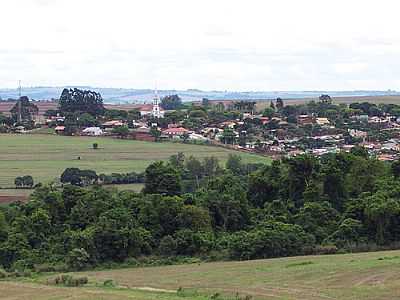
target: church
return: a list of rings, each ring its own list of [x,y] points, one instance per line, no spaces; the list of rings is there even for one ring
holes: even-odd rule
[[[142,117],[147,116],[151,116],[157,118],[163,118],[164,116],[165,111],[164,110],[160,105],[161,101],[157,91],[156,89],[152,104],[144,105],[141,107],[140,112],[140,113]]]

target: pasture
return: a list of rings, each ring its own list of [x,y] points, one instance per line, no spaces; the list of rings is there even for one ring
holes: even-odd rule
[[[298,300],[384,300],[400,298],[400,251],[392,251],[320,256],[309,256],[235,262],[202,263],[186,265],[123,269],[115,270],[84,272],[78,274],[89,276],[89,286],[82,288],[62,288],[42,285],[50,275],[41,276],[28,282],[0,282],[0,299],[113,299],[117,300],[130,299],[140,300],[151,299],[166,299],[171,300],[182,299],[182,295],[174,293],[180,287],[187,292],[186,299],[211,299],[206,297],[218,293],[226,297],[231,297],[237,293],[243,297],[249,295],[253,299]],[[115,283],[115,287],[106,289],[101,287],[103,282],[110,279]]]
[[[116,172],[123,173],[135,171],[142,171],[151,163],[158,160],[166,160],[172,155],[182,151],[188,158],[191,154],[198,158],[210,156],[216,156],[223,164],[230,153],[240,154],[245,162],[270,162],[270,158],[230,150],[218,147],[205,146],[166,142],[162,143],[156,143],[130,140],[107,138],[81,137],[71,137],[51,135],[22,135],[0,134],[0,187],[13,187],[15,177],[25,175],[32,175],[35,183],[40,182],[46,183],[58,179],[63,171],[69,167],[94,170],[98,173],[109,173]],[[94,142],[99,143],[99,149],[95,150],[91,147]]]

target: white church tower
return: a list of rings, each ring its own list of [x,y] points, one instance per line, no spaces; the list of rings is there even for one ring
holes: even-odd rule
[[[160,98],[158,94],[157,90],[156,88],[155,93],[153,100],[153,104],[152,113],[153,117],[158,118],[163,118],[164,116],[164,112],[160,106]]]

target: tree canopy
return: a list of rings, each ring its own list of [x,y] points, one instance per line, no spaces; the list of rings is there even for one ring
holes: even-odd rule
[[[103,115],[105,111],[103,104],[103,100],[100,94],[96,92],[88,90],[82,90],[76,88],[72,89],[64,89],[61,94],[59,101],[59,110],[65,113],[66,112],[73,113],[77,112],[82,113],[87,113],[93,116]]]
[[[148,166],[143,174],[102,174],[98,176],[94,171],[67,168],[60,177],[64,185],[60,190],[51,185],[37,186],[28,203],[17,203],[0,207],[0,265],[7,269],[14,270],[22,265],[29,269],[41,264],[59,265],[63,263],[68,270],[81,270],[114,262],[119,263],[149,255],[163,259],[167,257],[195,256],[204,258],[211,257],[217,252],[225,259],[250,259],[309,254],[330,253],[384,247],[395,247],[400,240],[400,183],[398,175],[398,162],[392,165],[355,152],[331,154],[318,158],[308,155],[274,161],[271,165],[249,164],[232,155],[223,167],[217,159],[211,157],[200,159],[180,153],[171,157],[168,162],[156,162]],[[122,183],[127,181],[144,182],[144,190],[140,193],[102,188],[101,184]]]

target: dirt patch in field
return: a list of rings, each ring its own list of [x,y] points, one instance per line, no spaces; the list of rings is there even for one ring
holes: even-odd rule
[[[169,293],[176,293],[176,291],[172,290],[164,289],[149,287],[134,287],[131,289],[146,291],[154,292]]]
[[[0,204],[6,204],[20,201],[22,202],[26,202],[30,199],[29,198],[28,196],[21,196],[23,195],[16,196],[0,195]]]

